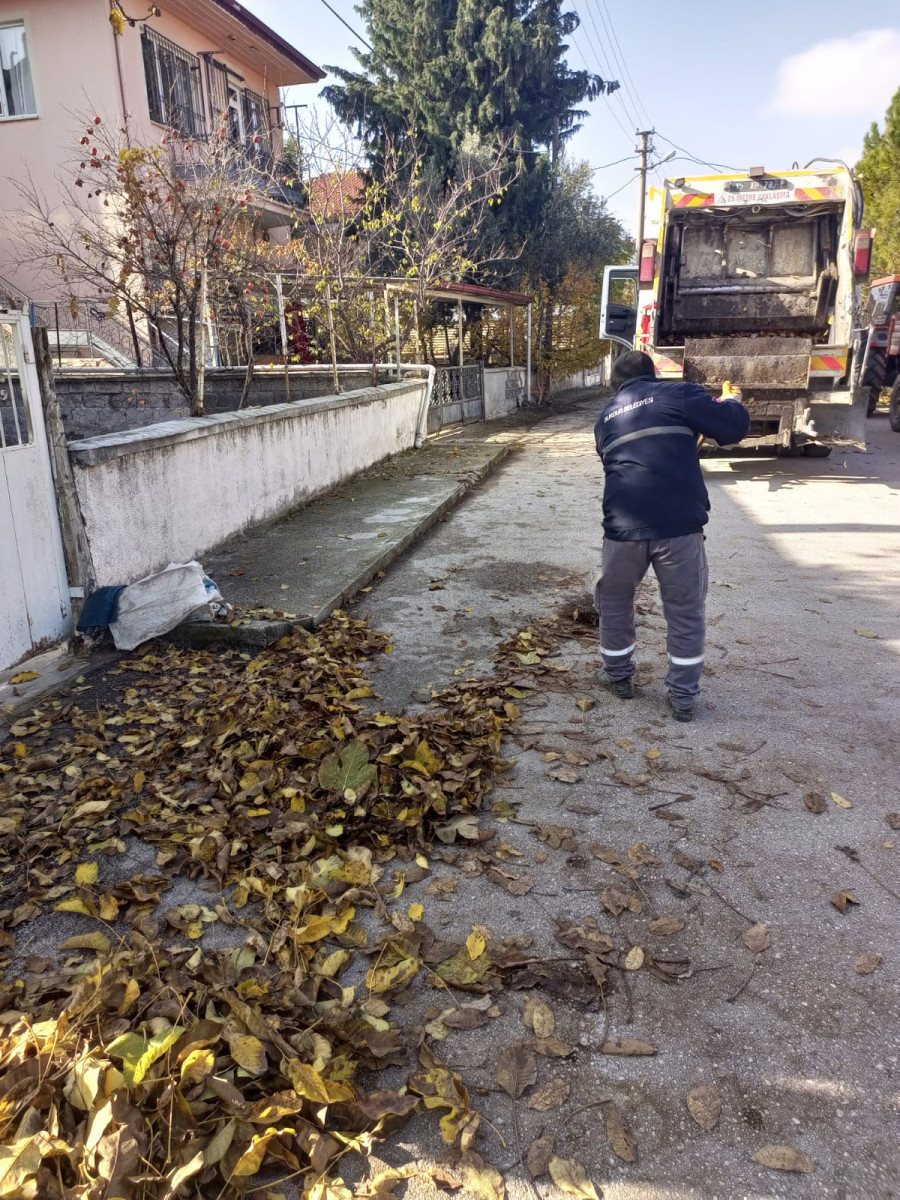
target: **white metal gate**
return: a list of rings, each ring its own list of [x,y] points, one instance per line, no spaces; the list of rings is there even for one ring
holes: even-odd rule
[[[71,632],[70,608],[63,550],[30,328],[26,313],[0,311],[0,671],[38,649],[45,648]]]

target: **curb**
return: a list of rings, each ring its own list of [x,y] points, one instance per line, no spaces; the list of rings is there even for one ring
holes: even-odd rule
[[[206,621],[184,622],[165,636],[174,643],[201,646],[220,644],[265,647],[290,634],[294,627],[315,630],[335,611],[352,599],[379,574],[385,571],[407,550],[418,541],[444,516],[461,502],[470,491],[485,480],[518,446],[514,444],[499,444],[489,459],[468,474],[450,494],[423,517],[400,539],[386,547],[383,553],[354,576],[337,592],[328,598],[317,610],[291,619],[249,620],[230,625]]]

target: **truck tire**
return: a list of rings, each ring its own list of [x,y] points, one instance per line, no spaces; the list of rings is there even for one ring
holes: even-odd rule
[[[879,402],[881,392],[879,388],[874,387],[870,387],[866,389],[867,394],[866,398],[867,406],[866,414],[869,419],[874,416]]]
[[[808,443],[803,446],[803,453],[805,457],[816,458],[826,458],[832,455],[832,447],[819,443]]]
[[[900,379],[894,385],[890,396],[889,419],[891,429],[895,432],[900,433]]]

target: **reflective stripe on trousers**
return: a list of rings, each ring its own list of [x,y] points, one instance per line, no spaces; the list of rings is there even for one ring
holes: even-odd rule
[[[604,665],[611,679],[624,679],[634,674],[633,652],[636,644],[634,607],[636,590],[651,565],[658,580],[667,627],[667,646],[670,666],[665,683],[675,703],[682,707],[692,706],[699,693],[704,657],[705,629],[705,605],[708,582],[708,572],[703,533],[696,533],[679,538],[637,541],[604,540],[602,555],[602,574],[595,587],[595,604],[600,615],[600,644]]]

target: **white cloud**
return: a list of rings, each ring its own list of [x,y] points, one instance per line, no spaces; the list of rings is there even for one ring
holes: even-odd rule
[[[900,86],[900,28],[884,28],[864,31],[819,42],[807,50],[784,59],[778,68],[775,93],[767,110],[771,114],[785,114],[797,117],[852,116],[876,119],[882,116],[893,94]]]

